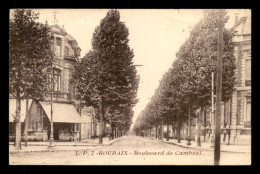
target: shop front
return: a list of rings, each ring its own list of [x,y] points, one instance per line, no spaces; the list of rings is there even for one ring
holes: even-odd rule
[[[28,122],[28,141],[48,141],[50,137],[51,129],[50,130],[51,124],[51,106],[50,102],[38,102],[29,100],[28,105],[28,118],[26,118],[26,101],[22,99],[21,104],[21,114],[20,118],[22,133],[22,141],[24,141],[24,132],[26,119]],[[79,141],[80,131],[79,127],[82,121],[80,116],[72,104],[56,103],[52,104],[53,109],[54,141]],[[16,107],[16,99],[9,99],[9,141],[14,141],[15,135],[15,125],[14,118]]]

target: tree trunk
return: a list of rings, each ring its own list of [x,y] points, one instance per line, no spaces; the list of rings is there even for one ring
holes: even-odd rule
[[[15,118],[16,124],[15,140],[15,150],[21,150],[21,126],[20,117],[21,105],[21,101],[18,97],[18,99],[16,99],[16,120]]]
[[[178,116],[176,117],[178,117],[177,126],[177,130],[178,134],[177,132],[178,136],[178,143],[181,143],[181,134],[180,136],[181,128],[181,124],[180,115],[178,112]]]
[[[162,125],[160,123],[159,128],[159,133],[158,131],[159,136],[160,141],[161,139],[161,132],[162,128],[161,127]]]
[[[103,102],[101,99],[101,103],[100,106],[101,104],[100,109],[101,113],[100,122],[100,131],[99,140],[99,144],[103,144],[103,123],[104,111]]]
[[[111,123],[112,132],[111,137],[113,140],[114,138],[114,127],[112,125]]]
[[[175,134],[175,127],[173,123],[172,124],[172,138],[174,138]]]
[[[28,98],[27,96],[26,103],[26,113],[25,122],[24,135],[25,143],[25,147],[27,147],[28,135],[28,115],[29,117],[28,112]]]
[[[114,140],[116,138],[115,135],[115,126],[113,126],[113,132],[112,132]]]
[[[178,143],[181,143],[181,137],[180,132],[181,132],[180,128],[181,130],[180,121],[178,121],[178,129],[177,130],[178,134],[177,132],[178,138]]]
[[[197,142],[197,146],[199,146],[200,148],[201,144],[201,118],[203,111],[202,113],[202,108],[200,108],[200,112],[198,118],[198,133]]]
[[[167,141],[169,141],[169,124],[167,122]]]
[[[161,140],[163,140],[163,123],[161,123]]]
[[[117,127],[115,125],[114,135],[115,133],[115,138],[117,138],[117,134],[116,133]]]
[[[203,110],[204,120],[204,142],[206,142],[206,109],[204,106]]]
[[[156,125],[155,136],[156,140],[158,138],[157,131],[157,127]]]

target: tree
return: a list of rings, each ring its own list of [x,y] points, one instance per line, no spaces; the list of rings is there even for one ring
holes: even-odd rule
[[[183,93],[188,102],[194,105],[202,111],[208,106],[210,102],[211,72],[214,72],[216,75],[217,53],[217,20],[218,14],[217,10],[206,10],[204,13],[204,18],[197,23],[194,27],[190,33],[190,37],[182,46],[178,52],[177,55],[178,58],[183,60],[183,75],[184,83],[182,83],[183,89],[182,93]],[[223,68],[223,90],[222,97],[223,101],[228,100],[231,96],[235,82],[235,59],[233,55],[232,33],[226,29],[224,31]],[[198,120],[199,127],[200,127],[201,121],[202,112],[199,113]]]
[[[38,14],[36,14],[31,10],[26,10],[15,10],[11,19],[10,20],[10,24],[9,57],[10,57],[9,64],[9,91],[12,96],[16,99],[16,109],[15,122],[16,126],[15,141],[15,146],[16,150],[21,149],[21,124],[20,120],[21,100],[31,98],[35,100],[42,100],[48,90],[49,85],[48,80],[48,69],[51,65],[53,60],[53,53],[51,49],[51,44],[50,37],[47,26],[34,21],[38,18]]]
[[[125,116],[132,117],[133,112],[128,108],[132,108],[136,104],[138,100],[136,99],[139,80],[139,78],[136,74],[137,72],[132,60],[134,55],[128,44],[128,37],[129,33],[127,28],[124,23],[120,21],[120,15],[118,10],[110,10],[104,19],[102,19],[99,26],[97,26],[93,34],[92,43],[92,50],[76,65],[74,77],[76,78],[76,86],[82,99],[86,101],[86,103],[94,106],[99,107],[100,112],[100,139],[99,143],[102,143],[102,125],[104,121],[115,120],[115,117],[118,118],[117,122],[123,122],[122,117],[119,115],[125,114]],[[130,119],[124,119],[128,121],[128,125],[131,124]],[[106,113],[110,113],[106,117]],[[120,111],[120,113],[114,113]]]
[[[199,126],[200,126],[201,116],[205,107],[209,106],[211,94],[211,72],[216,73],[217,53],[217,19],[218,17],[217,10],[206,10],[203,17],[192,29],[189,37],[186,41],[180,48],[176,54],[177,60],[174,61],[172,67],[164,76],[160,82],[160,84],[154,95],[157,101],[153,108],[153,113],[147,114],[150,111],[144,112],[151,120],[157,111],[159,112],[159,120],[167,118],[167,113],[172,112],[172,120],[177,121],[178,129],[178,140],[180,143],[180,131],[181,125],[188,117],[188,108],[191,108],[191,113],[194,113],[198,108],[202,108],[199,115],[192,114],[193,117],[198,117]],[[222,97],[223,101],[228,100],[231,96],[235,82],[235,60],[233,53],[232,35],[230,31],[224,28],[223,41],[223,88]],[[155,106],[160,106],[157,110]],[[141,122],[137,126],[142,124]],[[214,80],[215,84],[216,80]]]

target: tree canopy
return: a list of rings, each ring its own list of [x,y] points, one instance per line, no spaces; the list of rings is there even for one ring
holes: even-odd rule
[[[128,29],[124,23],[120,21],[120,14],[118,10],[110,10],[105,17],[101,21],[99,26],[97,26],[93,34],[92,43],[92,49],[79,61],[75,67],[75,71],[74,76],[77,82],[76,86],[83,101],[88,105],[91,105],[97,107],[102,104],[104,111],[103,119],[107,121],[111,121],[117,125],[123,125],[127,127],[130,127],[133,114],[132,108],[137,102],[137,91],[139,80],[136,69],[133,63],[133,59],[134,55],[128,44],[129,40],[128,37],[129,33]]]
[[[48,26],[37,22],[34,20],[38,19],[38,14],[36,14],[31,10],[18,9],[13,11],[12,15],[10,19],[9,48],[9,94],[13,96],[16,100],[16,113],[15,117],[16,127],[16,150],[21,149],[21,129],[20,120],[21,100],[30,98],[36,100],[43,100],[45,95],[49,90],[50,84],[49,86],[48,75],[49,77],[48,69],[51,67],[53,59],[53,53],[51,47],[51,41]]]
[[[157,123],[149,122],[142,122],[142,120],[153,120],[154,116],[158,118],[157,120],[161,120],[165,118],[166,113],[170,113],[172,116],[172,120],[183,120],[187,119],[188,109],[189,108],[194,111],[200,107],[210,106],[211,88],[211,71],[216,74],[217,56],[217,20],[218,14],[217,10],[204,10],[204,17],[194,26],[190,32],[190,36],[180,48],[176,54],[176,59],[169,71],[165,74],[160,82],[160,84],[156,91],[150,102],[141,114],[137,120],[138,121],[135,125],[135,129],[137,130],[144,125],[150,124],[145,127],[152,127],[162,121],[157,121]],[[233,55],[232,33],[228,30],[224,28],[223,37],[223,67],[222,100],[225,101],[230,99],[235,83],[235,59]],[[181,117],[176,117],[177,113],[181,113]],[[216,75],[215,74],[214,86],[216,86]],[[154,97],[158,100],[152,100]],[[229,18],[225,18],[226,22]]]

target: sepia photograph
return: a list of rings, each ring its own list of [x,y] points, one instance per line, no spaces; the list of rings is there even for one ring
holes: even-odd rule
[[[251,166],[251,9],[42,9],[17,9],[9,9],[9,155],[9,165],[81,165],[85,166],[100,165],[201,165],[209,166],[242,165]]]

